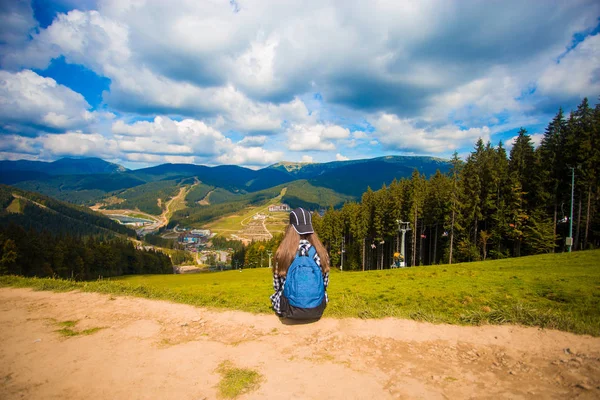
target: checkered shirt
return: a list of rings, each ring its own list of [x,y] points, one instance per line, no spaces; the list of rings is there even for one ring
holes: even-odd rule
[[[273,295],[269,296],[274,310],[279,316],[281,314],[280,299],[282,295],[284,290],[285,282],[286,278],[278,275],[277,273],[274,273],[273,278],[273,286],[275,291]],[[299,250],[301,255],[306,255],[311,246],[309,240],[300,240],[298,251]],[[327,303],[328,301],[327,289],[329,281],[329,271],[323,275],[325,291],[325,299]],[[314,260],[320,268],[320,258],[317,253],[315,253]]]

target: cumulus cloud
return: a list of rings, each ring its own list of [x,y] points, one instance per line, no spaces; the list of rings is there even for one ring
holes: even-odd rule
[[[339,161],[345,161],[349,160],[349,158],[344,156],[339,153],[337,153],[336,156],[336,160]]]
[[[7,154],[13,153],[22,156],[24,159],[26,155],[35,155],[39,153],[39,146],[37,146],[35,139],[29,137],[25,137],[17,135],[3,135],[0,141],[0,152]],[[8,159],[13,159],[17,156],[13,157],[12,156]]]
[[[447,125],[437,128],[420,128],[415,126],[414,121],[407,119],[401,119],[395,115],[387,114],[383,114],[371,122],[376,129],[374,135],[380,143],[388,149],[419,153],[449,153],[463,146],[471,146],[478,138],[482,138],[486,143],[490,138],[490,129],[486,126],[479,128],[460,129],[458,126]]]
[[[252,166],[263,166],[275,163],[281,161],[283,153],[279,151],[269,151],[261,147],[251,147],[235,146],[226,153],[218,157],[219,163]]]
[[[305,125],[295,124],[287,129],[286,134],[288,138],[288,149],[294,151],[304,151],[308,150],[327,151],[336,149],[335,141],[349,137],[350,133],[349,129],[334,125],[325,125],[321,124],[311,125]]]
[[[243,139],[237,143],[239,146],[246,147],[258,147],[264,145],[266,141],[267,137],[265,136],[248,136]]]
[[[486,76],[476,79],[445,92],[430,97],[430,104],[424,109],[423,120],[429,123],[436,124],[447,122],[449,118],[471,125],[480,125],[488,123],[495,124],[499,122],[495,115],[502,113],[527,111],[528,106],[517,101],[522,91],[522,85],[506,68],[498,67],[489,72]]]
[[[302,102],[294,98],[281,104],[255,102],[234,86],[224,81],[222,85],[202,85],[203,81],[190,84],[190,77],[183,77],[176,74],[167,74],[159,67],[171,62],[167,52],[160,54],[160,61],[153,64],[139,63],[151,55],[139,52],[151,52],[162,44],[171,48],[180,43],[189,43],[191,38],[198,38],[197,32],[184,39],[177,34],[170,39],[178,39],[177,43],[165,43],[165,37],[147,43],[137,36],[145,33],[152,37],[163,28],[177,30],[186,25],[182,15],[172,22],[174,26],[166,26],[163,18],[155,27],[137,25],[134,19],[111,18],[107,15],[119,16],[113,8],[117,6],[108,4],[106,15],[97,11],[82,12],[78,10],[59,15],[52,25],[36,34],[31,42],[22,51],[7,55],[2,62],[5,66],[16,68],[23,66],[45,68],[53,58],[63,55],[68,62],[86,66],[97,74],[111,79],[110,92],[105,94],[105,101],[117,109],[130,112],[174,113],[195,116],[223,116],[221,120],[225,128],[241,129],[247,131],[268,132],[278,130],[284,118],[305,117],[308,112]],[[211,32],[211,40],[204,44],[212,46],[216,41],[216,32]],[[176,65],[189,65],[184,62],[186,57],[176,58]],[[199,48],[186,48],[187,52],[202,53]],[[217,66],[216,71],[225,71],[223,66]],[[162,6],[156,3],[153,13]],[[215,47],[210,53],[224,50]],[[194,18],[186,20],[193,26]],[[141,10],[131,5],[136,13]],[[131,27],[140,28],[132,31]]]
[[[231,140],[215,129],[208,126],[202,121],[187,119],[180,121],[176,121],[164,116],[158,116],[152,121],[139,121],[129,124],[119,120],[114,123],[112,129],[113,134],[119,139],[119,148],[125,152],[141,152],[168,155],[178,154],[205,157],[218,156],[231,147]]]
[[[596,97],[600,91],[600,33],[594,36],[590,36],[580,43],[573,49],[567,53],[558,61],[552,64],[545,69],[539,79],[538,87],[543,94],[559,96],[590,97]]]
[[[59,54],[64,54],[68,61],[82,64],[111,79],[112,83],[109,101],[131,111],[149,109],[159,112],[175,109],[211,113],[219,112],[221,103],[230,100],[222,91],[230,85],[252,101],[287,102],[317,85],[329,101],[364,110],[385,110],[401,115],[427,107],[432,96],[448,92],[479,79],[484,79],[495,65],[521,65],[537,57],[564,47],[573,34],[594,25],[600,6],[592,1],[578,1],[553,4],[554,18],[540,18],[538,4],[514,0],[510,3],[453,2],[433,0],[412,5],[379,2],[368,6],[357,0],[351,1],[342,7],[332,1],[251,1],[240,3],[239,12],[233,12],[228,2],[215,2],[110,0],[102,2],[98,11],[73,11],[59,17],[48,29],[41,30],[25,50],[10,57],[9,65],[40,66]],[[273,129],[273,121],[255,121],[259,126],[250,130]]]
[[[95,113],[89,112],[90,106],[82,96],[65,86],[58,84],[54,79],[42,77],[30,70],[25,70],[16,73],[0,70],[0,123],[3,130],[19,134],[34,135],[40,131],[53,132],[64,132],[70,129],[83,128],[87,126],[95,120]]]
[[[39,141],[45,151],[47,151],[54,155],[59,156],[71,155],[78,156],[98,156],[107,158],[111,158],[117,153],[117,142],[106,138],[99,133],[86,134],[79,132],[68,132],[64,134],[47,134],[39,138]]]
[[[368,138],[368,133],[367,133],[363,131],[356,131],[352,132],[353,139],[364,139]]]

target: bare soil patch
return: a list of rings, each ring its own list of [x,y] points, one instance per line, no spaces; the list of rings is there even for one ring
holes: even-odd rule
[[[43,399],[217,399],[219,379],[218,366],[227,361],[238,367],[258,371],[264,378],[257,389],[240,397],[246,399],[298,398],[303,399],[472,398],[575,398],[590,399],[600,397],[600,339],[556,331],[510,326],[467,327],[431,324],[390,318],[381,320],[325,319],[309,324],[287,325],[274,316],[231,311],[217,311],[161,301],[78,292],[61,293],[37,292],[27,289],[1,288],[0,294],[0,399],[38,398]],[[77,321],[77,330],[104,328],[91,334],[65,337],[56,332],[57,322]]]

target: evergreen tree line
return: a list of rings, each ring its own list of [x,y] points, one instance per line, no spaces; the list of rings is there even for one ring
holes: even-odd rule
[[[17,224],[0,225],[0,274],[11,274],[27,276],[68,278],[78,280],[87,280],[131,274],[162,274],[173,273],[171,259],[160,251],[137,249],[132,242],[124,239],[109,239],[93,236],[85,238],[62,234],[56,235],[51,234],[47,231],[27,230]]]
[[[254,268],[269,267],[269,259],[271,259],[271,267],[273,264],[276,251],[280,243],[283,238],[283,234],[278,234],[266,241],[253,241],[245,247],[235,252],[232,257],[232,263],[233,267]]]
[[[321,217],[315,213],[313,219],[315,229],[330,252],[332,264],[340,267],[343,259],[343,270],[378,269],[388,268],[401,252],[402,228],[406,226],[404,258],[407,266],[494,259],[569,250],[567,236],[573,239],[571,250],[595,248],[600,245],[600,220],[598,210],[600,203],[600,103],[592,109],[585,98],[566,119],[561,108],[547,127],[540,145],[536,149],[526,129],[520,130],[509,155],[501,142],[495,147],[479,139],[464,162],[455,152],[451,161],[452,166],[448,174],[437,173],[428,179],[415,170],[410,179],[396,180],[376,191],[369,189],[363,194],[360,203],[351,202],[336,210],[331,208]],[[573,219],[569,217],[573,202]]]

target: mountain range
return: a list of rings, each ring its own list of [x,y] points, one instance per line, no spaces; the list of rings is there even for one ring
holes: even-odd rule
[[[376,191],[384,184],[388,185],[395,179],[409,178],[415,169],[428,178],[438,170],[443,173],[449,170],[450,164],[448,160],[422,156],[386,156],[378,158],[320,163],[298,163],[282,162],[257,170],[232,165],[208,166],[189,164],[164,164],[152,167],[134,170],[96,158],[86,158],[80,159],[66,158],[53,162],[25,161],[0,161],[0,183],[11,185],[81,205],[104,203],[114,209],[120,204],[154,214],[159,214],[163,203],[185,186],[196,188],[188,193],[187,206],[200,209],[220,204],[237,202],[236,209],[245,204],[255,204],[272,194],[277,195],[283,187],[288,187],[288,194],[281,199],[292,207],[301,206],[316,208],[341,206],[345,201],[358,200],[369,187]],[[204,202],[198,200],[207,197]]]

